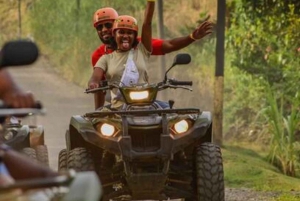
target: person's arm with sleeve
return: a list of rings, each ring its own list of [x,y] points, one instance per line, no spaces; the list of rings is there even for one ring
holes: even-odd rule
[[[101,76],[98,71],[100,70],[98,69],[97,68],[95,73],[94,71],[95,71],[94,65],[95,66],[97,62],[105,53],[105,45],[102,45],[96,49],[93,53],[91,59],[93,68],[93,74],[91,78],[96,79]],[[105,101],[105,95],[106,93],[102,91],[98,91],[100,92],[94,93],[94,99],[95,109],[99,108],[103,106]],[[90,87],[94,87],[98,85],[91,84],[92,86]],[[102,75],[102,79],[105,79],[105,77],[106,76]],[[90,79],[89,83],[93,83],[92,79],[91,81]],[[89,85],[88,87],[90,88]]]
[[[32,93],[26,92],[23,91],[15,82],[7,70],[1,70],[0,73],[0,99],[7,105],[11,107],[18,108],[25,108],[34,107],[35,105],[35,101]]]
[[[88,83],[88,88],[91,89],[97,88],[101,86],[101,81],[103,80],[103,76],[104,76],[107,69],[107,56],[109,55],[103,55],[97,62],[94,67],[94,69],[91,77]]]
[[[104,75],[104,73],[103,69],[102,69],[98,67],[97,66],[98,61],[95,66],[91,77],[88,83],[88,88],[91,89],[97,88],[100,87],[100,83]]]
[[[176,38],[168,40],[153,40],[152,43],[153,48],[152,55],[161,55],[165,54],[182,49],[182,48],[186,47],[192,43],[197,40],[199,40],[208,35],[212,33],[212,30],[213,26],[212,22],[206,20],[202,23],[190,34],[189,35]]]
[[[103,54],[101,54],[101,50],[100,47],[98,48],[93,52],[91,58],[92,66],[93,68],[99,59]]]
[[[94,68],[92,75],[89,81],[88,86],[89,89],[98,88],[100,86],[100,82],[103,78],[104,77],[104,73],[102,69],[98,68]],[[95,93],[94,94],[94,99],[95,109],[97,109],[103,106],[105,102],[105,92],[103,91],[99,91]]]
[[[152,23],[153,15],[155,7],[155,0],[147,0],[146,11],[145,9],[144,17],[144,21],[142,27],[141,41],[146,49],[150,52],[152,52]]]

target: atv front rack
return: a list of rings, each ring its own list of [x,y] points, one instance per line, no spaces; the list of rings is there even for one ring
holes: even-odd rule
[[[182,109],[170,109],[152,110],[142,110],[124,111],[104,111],[106,112],[99,111],[88,113],[87,113],[83,116],[91,118],[99,117],[103,117],[111,115],[121,115],[119,116],[128,115],[135,115],[139,116],[144,115],[157,114],[159,115],[176,113],[177,114],[199,114],[200,112],[200,110],[199,109],[191,108],[186,108]]]

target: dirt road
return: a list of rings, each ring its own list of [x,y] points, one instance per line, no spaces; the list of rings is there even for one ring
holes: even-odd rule
[[[33,117],[34,120],[30,119],[23,120],[26,122],[36,122],[37,125],[43,125],[45,132],[45,142],[49,150],[49,157],[50,165],[53,169],[57,169],[58,161],[58,154],[61,149],[65,147],[65,132],[68,127],[70,116],[78,114],[82,114],[93,110],[93,96],[84,93],[84,88],[78,86],[65,80],[59,75],[58,75],[41,57],[35,64],[29,67],[13,68],[9,69],[15,79],[25,90],[31,91],[36,95],[36,99],[40,100],[47,111],[46,115]]]

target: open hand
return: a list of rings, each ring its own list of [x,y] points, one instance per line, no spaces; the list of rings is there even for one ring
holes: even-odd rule
[[[192,35],[193,39],[198,40],[199,40],[204,37],[212,33],[214,31],[212,30],[214,25],[213,24],[211,21],[205,21],[201,23],[192,33]]]

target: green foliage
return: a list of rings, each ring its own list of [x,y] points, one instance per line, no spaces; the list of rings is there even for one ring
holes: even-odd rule
[[[250,139],[249,134],[255,125],[255,121],[259,110],[264,107],[265,103],[264,96],[264,79],[259,79],[249,74],[244,71],[234,67],[229,67],[225,69],[225,77],[224,100],[224,130],[226,134],[224,139],[232,139],[232,138],[240,140],[252,141],[256,139]]]
[[[281,195],[277,198],[274,198],[273,201],[298,201],[300,199],[299,195],[291,195],[287,193],[285,193]]]
[[[268,106],[262,112],[266,118],[268,126],[268,131],[271,135],[271,138],[269,154],[269,159],[271,163],[279,167],[283,173],[289,176],[296,176],[296,169],[299,168],[299,157],[300,145],[295,136],[297,131],[299,128],[300,116],[299,105],[299,94],[297,93],[295,97],[292,101],[292,105],[288,114],[284,110],[283,104],[284,100],[282,96],[279,100],[281,105],[278,104],[278,99],[269,86],[266,91]]]
[[[256,1],[256,4],[242,0],[236,0],[234,6],[230,9],[234,10],[230,19],[230,27],[227,34],[227,44],[235,56],[233,61],[233,65],[249,73],[267,80],[271,85],[275,85],[279,89],[286,89],[286,94],[293,94],[298,90],[295,86],[295,81],[300,78],[299,64],[300,62],[298,49],[300,46],[300,19],[298,13],[300,8],[299,3],[293,3],[287,4],[287,1],[279,0],[266,3],[266,1]],[[296,13],[296,8],[298,9]]]
[[[253,149],[245,148],[250,146],[249,145],[239,143],[239,146],[232,146],[226,145],[222,150],[224,166],[224,170],[225,184],[227,187],[238,188],[240,187],[249,188],[260,191],[277,191],[289,193],[292,189],[299,192],[300,182],[298,178],[289,177],[284,175],[275,167],[268,162],[265,154],[261,152],[257,152]]]
[[[229,120],[225,125],[225,130],[227,134],[236,133],[236,136],[241,136],[245,140],[245,136],[251,138],[250,133],[260,133],[265,129],[264,122],[258,114],[261,109],[267,107],[269,103],[266,99],[264,89],[268,82],[271,86],[273,91],[277,91],[278,95],[282,97],[287,97],[283,101],[283,111],[285,116],[289,114],[289,109],[293,103],[294,96],[299,90],[297,85],[300,77],[300,39],[300,20],[299,16],[300,4],[298,0],[259,0],[255,1],[237,0],[233,0],[228,5],[230,13],[228,21],[229,26],[226,33],[226,46],[227,54],[231,55],[231,68],[227,69],[225,75],[227,86],[225,86],[225,113]]]

